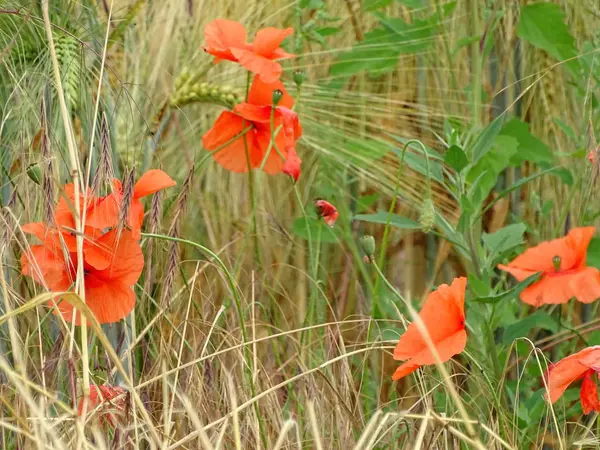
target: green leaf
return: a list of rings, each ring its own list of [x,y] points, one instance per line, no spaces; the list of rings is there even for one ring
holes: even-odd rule
[[[372,11],[389,6],[393,1],[394,0],[364,0],[363,7],[364,11]]]
[[[495,186],[499,175],[504,170],[510,165],[511,158],[517,151],[518,143],[514,138],[499,135],[495,137],[483,156],[479,160],[467,173],[467,181],[473,185],[469,194],[475,210],[478,210],[480,206]]]
[[[587,252],[587,265],[595,267],[600,269],[600,238],[596,237],[593,237],[588,247]]]
[[[469,163],[468,159],[464,151],[460,147],[456,145],[452,145],[446,152],[444,156],[444,160],[446,164],[452,168],[457,172],[461,172]]]
[[[578,54],[575,44],[575,40],[571,34],[564,20],[565,15],[560,5],[552,3],[536,3],[521,7],[519,24],[517,28],[517,36],[527,41],[535,47],[544,50],[558,61],[561,61],[576,57]],[[577,73],[581,64],[575,59],[565,64],[571,71]]]
[[[323,220],[319,220],[308,217],[308,225],[304,217],[300,217],[292,222],[292,232],[297,236],[308,241],[309,237],[309,229],[310,231],[310,238],[315,241],[319,235],[321,242],[328,243],[337,243],[340,239],[337,235],[337,229],[329,227]]]
[[[516,118],[513,118],[503,127],[500,133],[501,136],[509,136],[517,140],[518,143],[517,152],[511,160],[511,165],[517,166],[526,161],[538,163],[546,162],[549,163],[553,161],[553,156],[551,151],[545,144],[530,133],[528,124],[523,122]]]
[[[491,234],[483,233],[482,238],[484,245],[492,255],[500,254],[515,247],[524,243],[523,236],[527,228],[525,224],[521,223],[509,225]]]
[[[377,200],[378,200],[380,196],[379,192],[374,194],[361,196],[358,199],[356,209],[359,212],[363,212],[365,211],[374,204],[375,204]]]
[[[390,224],[391,225],[397,228],[406,229],[420,229],[420,224],[412,219],[394,214],[392,214]],[[366,222],[382,224],[386,224],[388,220],[389,213],[386,211],[380,211],[374,214],[361,214],[354,216],[354,220],[357,220]]]
[[[526,317],[507,327],[504,331],[502,342],[505,344],[511,344],[515,339],[526,336],[531,329],[536,328],[544,329],[553,332],[558,332],[559,326],[555,319],[551,317],[548,313],[538,310],[533,314]]]
[[[472,157],[472,162],[477,163],[491,148],[494,140],[499,133],[502,127],[503,116],[500,116],[493,121],[480,133],[470,150]]]

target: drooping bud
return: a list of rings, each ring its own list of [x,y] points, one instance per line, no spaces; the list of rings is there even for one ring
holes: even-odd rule
[[[43,175],[41,167],[36,163],[32,163],[34,164],[30,164],[27,168],[27,174],[32,181],[39,185],[43,182],[42,181]]]
[[[561,256],[557,255],[555,255],[554,257],[553,255],[552,261],[555,271],[560,271],[561,263],[562,259]]]
[[[283,92],[281,90],[277,89],[272,92],[272,101],[274,106],[277,106],[283,96]]]
[[[363,235],[359,240],[359,244],[369,261],[369,262],[373,261],[376,246],[374,237],[370,235]]]
[[[299,87],[302,85],[305,79],[305,72],[303,71],[298,70],[294,72],[293,76],[293,80],[295,84]]]
[[[323,219],[328,226],[333,227],[335,224],[339,216],[337,209],[330,203],[321,199],[315,200],[315,206],[317,210],[318,215],[323,218]]]
[[[428,233],[433,229],[435,222],[435,206],[431,198],[427,197],[424,202],[421,209],[419,221],[423,232]]]

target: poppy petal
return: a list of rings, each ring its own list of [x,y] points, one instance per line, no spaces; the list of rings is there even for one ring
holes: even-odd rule
[[[88,215],[85,222],[87,226],[102,230],[109,228],[115,227],[118,223],[121,206],[121,199],[122,195],[120,191],[109,194],[101,199],[91,212]]]
[[[419,314],[430,335],[431,339],[436,345],[453,336],[465,328],[464,305],[464,298],[467,281],[465,277],[455,278],[450,286],[446,285],[440,285],[437,290],[429,294]],[[394,351],[394,360],[405,360],[414,357],[429,349],[416,323],[411,323],[400,339]]]
[[[283,166],[283,172],[293,178],[296,183],[300,175],[301,169],[301,164],[302,160],[298,156],[294,148],[292,147],[288,149],[287,156]]]
[[[254,52],[266,58],[273,59],[275,57],[274,53],[280,46],[284,39],[293,34],[294,29],[290,27],[286,29],[279,29],[270,27],[259,30],[257,33],[254,40],[252,46]]]
[[[135,296],[132,287],[117,282],[87,275],[86,278],[85,294],[86,298],[86,304],[99,323],[114,323],[126,317],[133,309],[135,305]],[[78,310],[73,317],[74,308],[70,303],[63,301],[58,304],[58,310],[54,310],[55,314],[60,314],[69,322],[73,322],[76,326],[81,326],[81,314]]]
[[[234,112],[245,119],[252,122],[266,123],[270,123],[272,110],[273,110],[272,106],[260,106],[249,103],[242,103],[235,106]]]
[[[245,128],[251,126],[245,119],[229,111],[224,111],[219,117],[213,126],[203,137],[203,146],[208,150],[214,152],[213,157],[217,163],[226,169],[235,172],[248,172],[248,164],[246,158],[246,146],[252,158],[260,158],[260,150],[256,149],[255,130],[253,129],[249,130],[245,135],[238,138],[234,139],[237,135],[241,134]],[[244,137],[246,138],[246,144],[244,144]],[[254,155],[258,152],[258,156]]]
[[[254,78],[248,94],[248,103],[256,105],[266,105],[273,106],[273,91],[280,90],[283,94],[277,105],[279,107],[285,107],[291,109],[294,104],[294,100],[287,92],[282,82],[278,79],[271,83],[267,83],[257,76],[254,77]]]
[[[205,26],[204,30],[205,42],[204,50],[220,59],[223,59],[235,61],[236,59],[231,51],[231,47],[242,48],[247,47],[246,40],[246,31],[244,26],[240,23],[235,21],[223,19],[215,19]]]
[[[594,267],[585,267],[570,277],[569,283],[569,287],[574,297],[579,301],[585,303],[590,303],[600,298],[600,271]]]
[[[242,66],[251,72],[259,76],[262,81],[266,83],[273,83],[279,80],[282,72],[282,68],[280,64],[270,59],[257,54],[251,50],[238,48],[233,48],[231,51],[233,55]]]
[[[417,370],[420,366],[416,364],[414,364],[410,361],[408,361],[399,366],[396,370],[392,376],[392,379],[395,381],[400,379],[404,377]]]
[[[454,356],[461,353],[464,349],[466,345],[467,335],[464,329],[455,333],[440,341],[434,342],[438,354],[441,362],[445,362],[449,360]],[[428,346],[408,361],[419,366],[426,365],[431,365],[436,363],[436,359]]]
[[[555,364],[549,372],[547,379],[548,391],[545,396],[551,403],[555,403],[562,395],[571,383],[583,377],[587,372],[600,365],[600,346],[594,346],[583,349],[579,352],[564,358]]]
[[[277,134],[275,141],[277,148],[281,154],[281,157],[275,148],[271,145],[270,153],[269,151],[269,147],[271,143],[271,133],[269,128],[259,127],[256,132],[257,146],[260,151],[257,167],[260,167],[263,159],[267,154],[269,152],[263,171],[271,175],[273,174],[282,173],[284,161],[282,158],[287,158],[287,150],[285,144],[285,140],[282,130]]]
[[[176,182],[167,174],[163,170],[153,169],[144,173],[136,183],[134,187],[134,198],[141,198],[152,194],[163,189],[171,187],[176,185]]]
[[[584,415],[585,414],[588,414],[593,411],[600,411],[600,401],[598,397],[598,392],[597,383],[594,381],[593,376],[594,372],[590,370],[585,375],[581,386],[580,393],[580,398]]]
[[[133,286],[138,280],[142,272],[144,265],[144,259],[142,251],[138,241],[134,239],[131,231],[113,229],[101,237],[99,241],[106,249],[110,249],[110,256],[111,264],[107,269],[90,272],[89,275],[106,280],[115,280],[127,286]]]
[[[521,300],[525,303],[538,307],[545,304],[562,304],[567,302],[575,295],[570,286],[570,279],[574,276],[571,274],[564,274],[566,275],[552,276],[545,275],[537,282],[529,286],[521,292]]]
[[[70,276],[70,271],[66,271],[67,267],[62,252],[52,250],[40,245],[35,245],[30,247],[30,251],[25,253],[21,257],[21,273],[32,278],[39,284],[46,287],[48,290],[59,292],[68,290],[72,283],[74,278]]]

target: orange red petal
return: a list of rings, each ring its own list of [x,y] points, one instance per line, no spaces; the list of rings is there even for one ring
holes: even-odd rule
[[[203,47],[205,51],[217,57],[216,63],[221,59],[236,61],[236,57],[232,53],[231,48],[243,48],[247,47],[246,40],[246,31],[244,26],[240,23],[232,20],[220,19],[215,19],[206,25],[204,32],[205,38],[205,46]]]
[[[597,382],[593,379],[594,371],[590,370],[584,376],[580,391],[580,397],[582,408],[584,414],[588,414],[593,411],[600,412],[600,401],[598,397],[598,393]]]
[[[464,299],[467,280],[463,277],[454,280],[450,286],[442,285],[428,296],[419,314],[424,326],[425,326],[442,362],[446,361],[464,350],[467,336],[465,329]],[[398,379],[414,370],[418,367],[435,363],[434,355],[425,340],[417,324],[413,322],[409,326],[406,331],[401,337],[394,351],[394,360],[407,360],[394,375],[394,379]],[[405,373],[408,368],[413,369]]]
[[[596,371],[600,370],[600,346],[593,346],[584,349],[576,353],[564,358],[552,366],[547,376],[548,391],[546,395],[548,400],[552,403],[557,401],[571,384],[585,376],[590,371]]]

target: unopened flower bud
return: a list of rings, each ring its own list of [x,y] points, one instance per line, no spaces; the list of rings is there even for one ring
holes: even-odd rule
[[[283,92],[281,90],[277,89],[273,91],[272,96],[272,101],[274,106],[277,106],[283,96]]]
[[[299,70],[294,72],[293,77],[294,82],[297,86],[301,86],[303,83],[305,79],[305,72]]]
[[[435,222],[435,207],[432,199],[429,197],[425,199],[422,207],[420,216],[419,221],[423,232],[428,233],[433,229]]]
[[[363,251],[370,261],[373,261],[376,246],[374,237],[370,235],[364,235],[359,239],[359,243]]]
[[[32,181],[39,185],[41,184],[43,175],[41,167],[36,163],[32,163],[34,164],[30,164],[27,168],[27,174]]]

